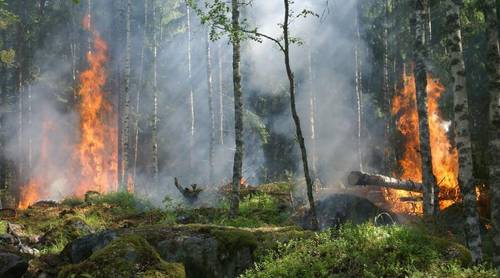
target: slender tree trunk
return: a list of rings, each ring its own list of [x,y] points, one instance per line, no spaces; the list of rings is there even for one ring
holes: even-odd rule
[[[128,183],[129,177],[129,133],[130,89],[131,61],[131,27],[130,23],[131,17],[131,0],[127,0],[126,5],[126,16],[125,20],[126,34],[126,45],[125,62],[124,69],[125,67],[124,77],[125,81],[122,100],[123,100],[122,117],[121,140],[121,151],[122,155],[121,168],[122,172],[120,174],[120,190],[123,191],[127,190]]]
[[[314,83],[314,78],[312,66],[312,59],[311,46],[309,46],[308,57],[308,64],[309,86],[309,115],[310,133],[310,137],[312,149],[311,158],[312,169],[313,177],[317,177],[317,153],[316,130],[316,103],[315,99],[316,95]]]
[[[354,48],[355,64],[355,89],[356,93],[357,115],[357,155],[358,163],[360,171],[363,171],[363,165],[362,142],[362,131],[363,109],[363,105],[362,94],[363,96],[362,87],[362,67],[360,55],[360,41],[361,43],[359,25],[358,6],[356,9],[356,15],[354,16],[355,24],[355,44]]]
[[[438,213],[439,205],[438,200],[435,198],[437,189],[435,178],[432,171],[432,161],[430,147],[429,122],[428,111],[428,99],[426,90],[427,84],[427,72],[425,62],[427,58],[427,53],[426,34],[424,25],[426,16],[426,0],[416,0],[415,19],[415,73],[418,117],[419,119],[419,132],[420,152],[422,159],[422,171],[424,190],[423,194],[424,198],[424,204],[423,209],[425,217],[434,216]]]
[[[384,101],[383,108],[385,128],[384,129],[384,154],[383,173],[386,175],[391,175],[392,169],[392,163],[391,146],[390,142],[392,121],[391,108],[391,102],[392,96],[390,91],[389,64],[389,51],[388,32],[389,24],[388,20],[389,16],[389,1],[387,0],[385,2],[384,24],[383,41],[384,45],[383,68],[383,93]]]
[[[471,251],[473,262],[478,263],[482,261],[482,255],[479,217],[477,209],[477,199],[473,174],[473,166],[469,107],[466,86],[465,66],[463,54],[459,12],[463,4],[463,0],[447,0],[446,5],[447,16],[446,25],[448,29],[447,47],[450,60],[452,81],[453,83],[452,87],[454,98],[454,117],[455,139],[457,145],[459,156],[459,182],[463,198],[463,203],[466,220],[465,226],[467,245]]]
[[[189,93],[189,106],[190,116],[189,152],[189,165],[191,169],[193,166],[193,152],[195,137],[195,115],[194,98],[194,94],[192,72],[192,44],[191,46],[192,41],[191,18],[191,11],[189,6],[186,2],[187,27],[188,41],[188,71]]]
[[[297,112],[295,100],[295,91],[294,74],[291,68],[290,60],[289,43],[290,38],[289,35],[289,29],[290,7],[289,9],[290,0],[284,0],[285,8],[285,14],[283,27],[284,49],[285,62],[286,70],[289,81],[290,102],[292,114],[296,129],[296,134],[299,144],[301,152],[305,179],[306,180],[308,201],[309,201],[312,225],[313,230],[319,229],[319,225],[316,213],[313,191],[313,182],[310,175],[308,161],[307,152],[303,135],[299,116]]]
[[[207,32],[206,45],[207,80],[208,98],[208,106],[210,126],[209,151],[208,159],[209,163],[209,184],[212,185],[214,184],[214,159],[215,143],[216,137],[215,116],[213,104],[212,65],[211,50],[209,32]]]
[[[140,126],[139,128],[140,110],[140,103],[141,97],[143,93],[144,88],[145,58],[145,51],[147,40],[147,30],[149,26],[148,11],[148,2],[151,0],[144,0],[144,19],[143,26],[141,51],[140,64],[140,74],[137,94],[136,101],[135,114],[135,118],[134,155],[133,173],[133,177],[134,183],[136,180],[137,172],[137,168],[139,140]]]
[[[223,72],[222,61],[223,57],[221,44],[219,42],[218,47],[218,75],[219,97],[219,143],[220,145],[224,145],[224,101],[223,78]]]
[[[152,7],[153,11],[152,16],[152,22],[153,44],[153,108],[152,131],[152,163],[154,184],[155,188],[159,186],[159,176],[158,153],[158,115],[158,103],[157,68],[157,49],[158,45],[157,32],[156,4],[156,0],[152,0]]]
[[[234,98],[235,124],[235,149],[233,165],[232,190],[230,214],[234,217],[239,213],[239,198],[240,184],[242,177],[243,154],[244,150],[243,133],[243,106],[241,82],[240,61],[240,39],[239,35],[240,29],[239,14],[240,16],[239,5],[239,0],[231,0],[232,8],[232,30],[231,39],[233,50],[233,59],[232,63],[233,73]]]
[[[490,153],[489,170],[489,183],[491,199],[491,219],[493,226],[493,241],[494,249],[493,262],[497,270],[498,275],[500,276],[500,51],[498,37],[498,28],[497,9],[495,0],[485,0],[484,12],[486,16],[488,40],[487,61],[487,72],[489,81],[488,86],[490,97],[489,117],[490,122],[489,131],[489,149]]]

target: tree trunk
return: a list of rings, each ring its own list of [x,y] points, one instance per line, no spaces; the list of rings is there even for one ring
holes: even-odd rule
[[[359,171],[354,171],[349,174],[348,179],[348,184],[352,186],[373,186],[386,187],[394,189],[416,192],[423,192],[423,188],[422,184],[409,180],[400,180],[392,177],[374,174],[370,174]]]
[[[354,16],[355,26],[355,44],[354,48],[355,64],[355,89],[356,93],[357,115],[357,156],[359,168],[362,172],[363,168],[362,140],[362,131],[363,109],[363,105],[362,94],[363,96],[362,87],[362,67],[360,55],[360,44],[361,42],[359,26],[359,18],[358,13],[359,5],[356,8],[356,15]]]
[[[392,118],[391,111],[391,102],[392,96],[390,91],[389,66],[389,50],[388,33],[388,29],[389,21],[388,23],[389,11],[389,1],[387,0],[385,2],[384,24],[383,39],[384,48],[383,61],[383,97],[384,101],[383,106],[384,121],[385,125],[384,132],[384,151],[383,174],[390,175],[392,171],[391,154],[390,150],[392,146],[390,141],[391,135]]]
[[[489,119],[490,123],[489,130],[489,148],[490,152],[489,171],[489,183],[491,199],[491,219],[493,226],[493,241],[494,249],[493,262],[500,277],[500,51],[498,39],[498,24],[496,4],[495,0],[485,0],[484,12],[486,16],[488,40],[487,61],[487,72],[489,81],[488,88],[490,96]]]
[[[426,16],[426,0],[422,1],[418,0],[416,2],[415,17],[415,47],[414,51],[415,57],[415,73],[418,117],[419,119],[419,132],[420,152],[422,159],[422,182],[424,186],[423,195],[424,201],[423,210],[426,217],[436,216],[439,208],[438,200],[435,198],[437,195],[437,188],[435,178],[432,171],[432,161],[430,149],[429,123],[428,110],[428,99],[426,91],[427,83],[427,74],[425,62],[427,58],[427,53],[426,34],[424,25]]]
[[[232,6],[232,30],[231,39],[233,50],[233,59],[232,63],[233,73],[234,98],[235,122],[235,150],[233,166],[232,189],[230,214],[234,217],[239,213],[239,196],[240,184],[242,177],[243,151],[244,147],[243,136],[243,108],[241,83],[240,62],[240,39],[239,35],[240,29],[239,14],[240,16],[239,7],[239,0],[231,0]]]
[[[224,113],[224,101],[223,80],[223,75],[222,58],[223,60],[222,49],[220,42],[218,45],[218,75],[219,97],[219,143],[220,145],[224,145],[224,118],[225,120]]]
[[[314,77],[312,67],[312,59],[311,46],[309,46],[308,57],[308,63],[309,85],[309,91],[310,89],[309,98],[309,112],[310,134],[310,138],[312,147],[311,160],[313,177],[317,177],[317,158],[316,125],[316,100],[315,102],[316,95],[314,83]]]
[[[158,45],[157,32],[156,4],[156,0],[152,0],[152,7],[153,11],[152,16],[152,22],[153,44],[153,107],[152,132],[152,162],[154,185],[157,188],[159,185],[159,176],[158,153],[158,115],[158,99],[157,76],[157,49]]]
[[[191,43],[192,39],[191,20],[191,13],[189,5],[186,3],[187,26],[188,42],[188,71],[189,93],[189,102],[188,100],[189,106],[190,116],[189,139],[189,165],[191,169],[193,166],[193,152],[195,136],[195,117],[194,98],[194,94],[192,74],[192,47]]]
[[[209,166],[209,185],[214,185],[214,157],[216,134],[215,135],[216,130],[215,123],[215,115],[213,105],[213,97],[212,74],[212,68],[210,40],[209,32],[207,32],[206,45],[207,80],[208,98],[208,106],[210,126],[209,127],[210,131],[209,132],[210,136],[209,141],[209,152],[208,156]]]
[[[125,62],[124,69],[125,67],[124,77],[125,81],[122,99],[123,99],[122,117],[121,140],[122,155],[121,168],[122,172],[120,174],[120,183],[119,190],[123,191],[127,190],[129,175],[129,129],[130,91],[131,59],[131,27],[130,23],[131,17],[131,0],[127,0],[126,5],[126,17],[125,21],[126,25],[126,45]]]
[[[464,213],[466,218],[465,225],[465,232],[467,244],[471,252],[473,261],[478,264],[482,259],[482,253],[479,217],[477,209],[477,199],[473,174],[473,168],[470,120],[468,98],[466,88],[465,66],[463,54],[459,13],[464,1],[448,0],[446,5],[447,17],[446,23],[448,30],[447,46],[451,67],[452,87],[454,99],[454,117],[455,139],[457,146],[459,157],[459,174],[458,178],[463,198]]]
[[[301,152],[303,165],[303,169],[307,187],[307,194],[310,207],[312,229],[316,230],[319,228],[314,199],[313,190],[313,182],[311,178],[309,170],[307,152],[299,118],[296,107],[295,98],[295,93],[294,74],[292,71],[290,63],[289,40],[289,29],[290,7],[289,9],[290,0],[284,0],[285,8],[285,14],[283,27],[284,49],[285,62],[286,70],[289,81],[290,102],[292,114],[296,129],[296,134],[299,144]]]
[[[134,155],[133,174],[133,178],[134,182],[136,181],[137,171],[138,152],[139,142],[139,136],[140,130],[139,126],[140,112],[140,102],[141,98],[144,88],[144,78],[145,68],[144,64],[146,43],[147,43],[147,32],[149,24],[148,15],[148,2],[151,0],[144,0],[144,17],[142,37],[141,53],[140,62],[140,74],[137,94],[136,101],[135,114],[135,118]]]

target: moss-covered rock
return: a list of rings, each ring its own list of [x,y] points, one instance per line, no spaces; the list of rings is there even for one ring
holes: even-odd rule
[[[52,228],[45,233],[40,239],[41,243],[46,244],[54,244],[60,241],[69,242],[80,237],[87,235],[93,232],[92,228],[82,219],[78,217],[71,217],[63,222],[62,225],[57,225]]]
[[[185,277],[185,271],[183,265],[178,263],[169,263],[160,258],[159,254],[150,245],[144,238],[136,235],[126,235],[112,242],[104,248],[96,252],[88,259],[79,264],[64,267],[59,274],[59,277],[144,277],[179,278]]]

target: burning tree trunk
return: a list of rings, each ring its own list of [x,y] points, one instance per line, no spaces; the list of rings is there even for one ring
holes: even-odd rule
[[[348,184],[352,186],[371,186],[386,187],[394,189],[423,193],[423,184],[419,183],[409,180],[401,180],[391,177],[375,174],[370,174],[359,171],[354,171],[349,174],[348,179]]]
[[[214,181],[214,163],[215,133],[215,117],[213,105],[213,97],[212,74],[212,70],[211,53],[209,32],[207,32],[206,45],[207,72],[207,78],[208,100],[208,105],[210,126],[209,137],[210,135],[209,142],[209,152],[208,156],[209,166],[209,184],[212,185]]]
[[[130,90],[131,61],[131,28],[130,24],[131,16],[131,0],[127,0],[126,5],[126,44],[125,63],[124,67],[125,69],[124,78],[125,84],[122,97],[123,101],[123,105],[121,113],[121,157],[121,168],[119,190],[127,190],[127,186],[129,175],[129,130]]]
[[[490,122],[489,131],[489,148],[490,152],[489,171],[489,182],[491,198],[491,218],[493,226],[494,257],[493,261],[500,275],[500,52],[498,38],[498,25],[496,4],[494,0],[484,0],[484,11],[486,16],[488,39],[487,62],[487,70],[489,81],[488,87],[490,95],[490,105],[489,118]]]
[[[152,0],[152,7],[153,11],[152,16],[152,22],[153,44],[153,108],[152,131],[152,162],[154,185],[156,188],[159,184],[159,176],[158,153],[158,99],[157,76],[157,50],[158,44],[157,31],[156,4],[156,0]]]
[[[426,34],[424,24],[426,16],[426,10],[427,0],[422,1],[416,1],[415,16],[416,17],[415,24],[415,73],[418,115],[419,121],[419,132],[420,152],[422,160],[422,177],[424,201],[423,211],[425,216],[434,216],[437,214],[439,207],[437,198],[438,194],[435,178],[432,171],[432,161],[430,149],[429,121],[428,108],[428,101],[426,89],[427,85],[427,72],[425,62],[427,55]]]
[[[392,161],[391,144],[391,136],[392,116],[390,112],[391,108],[391,103],[392,95],[390,90],[389,63],[389,40],[388,35],[389,21],[388,23],[389,15],[389,1],[385,0],[384,27],[383,37],[384,47],[383,72],[383,96],[384,98],[383,109],[385,126],[384,131],[384,156],[383,169],[384,174],[390,174],[393,169]]]
[[[464,1],[448,0],[446,9],[447,13],[447,17],[446,24],[448,28],[448,34],[447,47],[450,61],[453,86],[452,87],[454,98],[454,114],[455,140],[457,145],[459,162],[459,174],[458,178],[463,198],[463,203],[466,220],[465,224],[467,244],[472,254],[472,258],[475,263],[479,263],[482,259],[482,253],[479,217],[477,209],[477,199],[473,174],[472,148],[469,115],[469,107],[466,86],[465,65],[463,55],[459,13]]]
[[[240,182],[242,178],[243,152],[244,145],[243,138],[243,108],[241,83],[240,62],[240,39],[239,35],[240,31],[240,25],[239,18],[240,14],[239,7],[239,0],[231,0],[232,14],[231,40],[233,48],[233,59],[232,63],[233,73],[234,98],[235,124],[235,150],[233,166],[232,190],[230,214],[233,216],[237,215],[239,210],[239,196]]]

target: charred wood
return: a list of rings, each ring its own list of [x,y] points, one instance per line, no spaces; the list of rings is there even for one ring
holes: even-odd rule
[[[423,192],[422,184],[409,180],[402,180],[391,177],[381,175],[377,174],[371,174],[358,171],[352,171],[348,177],[348,184],[352,186],[375,186],[384,187],[401,190],[416,192]]]

